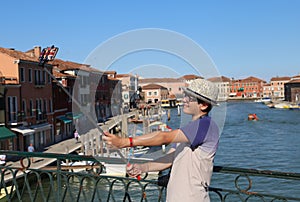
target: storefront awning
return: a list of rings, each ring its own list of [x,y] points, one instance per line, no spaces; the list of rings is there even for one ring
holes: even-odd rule
[[[39,124],[30,126],[30,128],[34,130],[36,132],[44,131],[47,130],[51,129],[51,124],[45,123],[41,124]]]
[[[60,116],[55,118],[65,123],[70,123],[73,121],[65,116]]]
[[[16,134],[12,132],[7,128],[3,126],[1,126],[0,129],[0,140],[2,140],[16,137]]]
[[[70,119],[76,119],[80,118],[83,114],[81,113],[77,113],[69,112],[65,114],[66,117]]]
[[[26,127],[22,126],[24,127],[15,128],[11,128],[12,131],[15,131],[22,134],[24,136],[30,135],[35,133],[36,132],[44,131],[47,130],[51,129],[51,124],[45,123],[41,124],[33,125],[29,127]]]
[[[21,128],[11,128],[12,131],[15,131],[22,134],[24,136],[32,134],[36,131],[33,130],[28,128],[23,127]]]

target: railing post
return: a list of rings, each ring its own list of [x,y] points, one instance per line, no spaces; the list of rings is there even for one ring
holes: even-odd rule
[[[61,201],[61,190],[62,186],[61,181],[61,159],[59,158],[57,158],[57,202]]]

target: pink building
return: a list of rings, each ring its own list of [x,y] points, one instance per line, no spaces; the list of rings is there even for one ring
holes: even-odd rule
[[[284,84],[290,81],[291,79],[292,78],[285,76],[287,77],[272,77],[270,81],[271,91],[270,97],[273,99],[283,99],[284,97]]]
[[[162,99],[163,100],[168,98],[168,90],[167,88],[157,84],[149,84],[144,86],[143,85],[142,90],[145,97],[144,98],[144,99],[147,104],[154,103],[160,103]]]

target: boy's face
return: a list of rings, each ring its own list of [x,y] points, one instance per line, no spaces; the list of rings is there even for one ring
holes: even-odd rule
[[[183,108],[183,112],[187,114],[194,115],[199,114],[200,112],[199,104],[198,103],[196,98],[189,95],[184,95],[183,104],[184,102]]]

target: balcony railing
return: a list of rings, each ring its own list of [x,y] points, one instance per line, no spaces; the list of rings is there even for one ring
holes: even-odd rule
[[[111,201],[165,201],[166,192],[165,188],[157,185],[156,177],[150,176],[146,176],[140,181],[133,178],[99,175],[103,170],[103,165],[91,156],[68,155],[45,153],[34,153],[7,151],[0,151],[16,158],[20,158],[20,161],[7,166],[1,167],[1,189],[6,195],[7,201]],[[211,201],[227,201],[231,202],[238,201],[300,201],[299,183],[300,177],[300,173],[291,173],[250,169],[214,166],[213,185],[209,189]],[[72,172],[70,167],[62,170],[61,162],[67,159],[70,161],[90,161],[95,162],[88,167],[87,166],[85,172]],[[28,163],[29,158],[33,156],[40,161],[47,159],[54,159],[56,163],[55,166],[36,169]],[[287,192],[294,189],[294,192]]]

